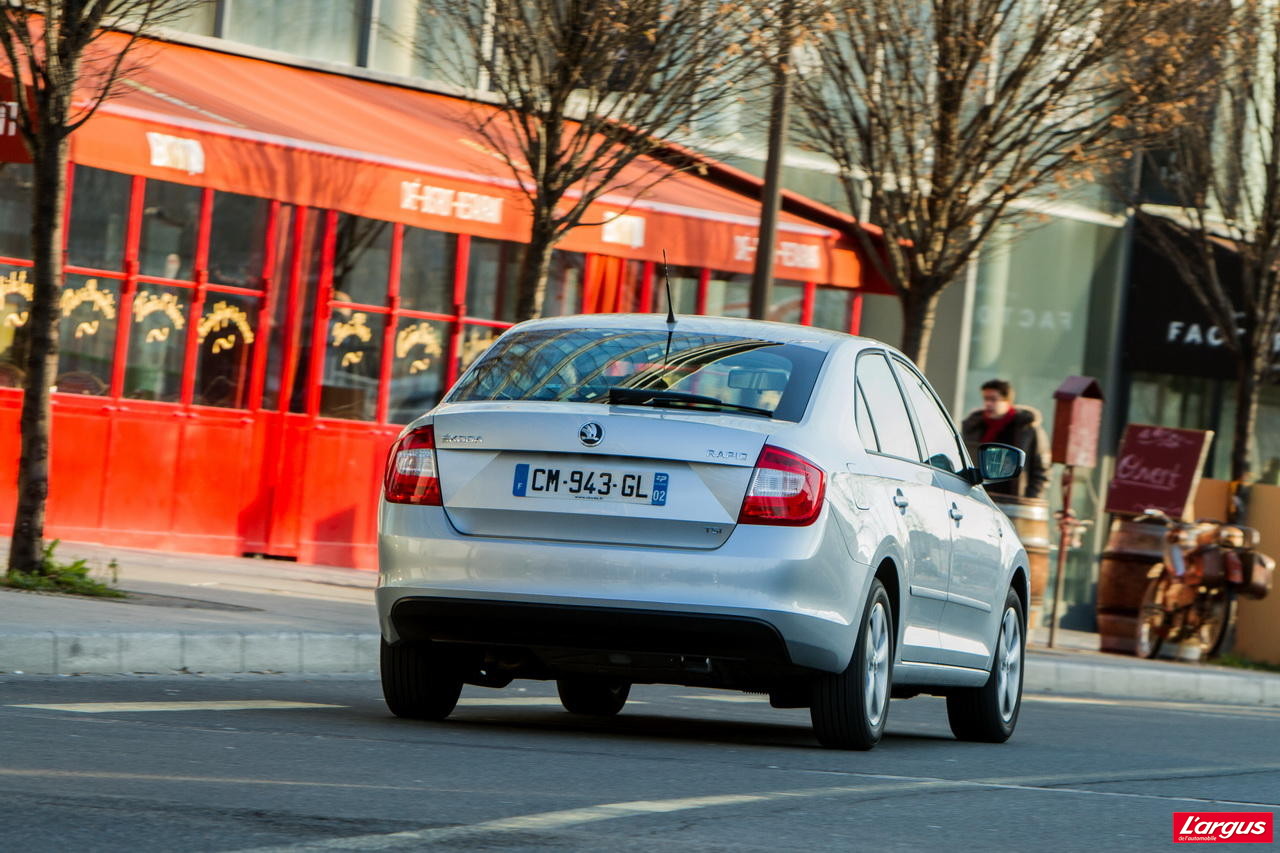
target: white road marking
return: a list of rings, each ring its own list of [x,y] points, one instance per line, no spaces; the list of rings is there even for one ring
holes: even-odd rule
[[[344,708],[349,706],[340,705],[274,700],[249,700],[245,701],[165,701],[143,702],[97,702],[54,704],[15,704],[7,707],[31,709],[63,711],[79,713],[158,712],[191,711],[226,711],[294,709]]]
[[[1073,775],[981,780],[950,780],[937,778],[858,774],[879,781],[867,784],[756,793],[718,795],[625,802],[509,817],[473,824],[310,841],[297,844],[254,848],[238,853],[305,853],[309,851],[372,851],[411,847],[494,834],[559,830],[604,820],[785,800],[862,795],[938,793],[967,790],[1016,790],[1035,793],[1202,803],[1276,809],[1280,805],[1274,804],[1057,787],[1071,783],[1101,784],[1132,779],[1167,778],[1172,775],[1228,775],[1241,772],[1256,773],[1260,767],[1237,768],[1209,767],[1136,771],[1100,778],[1096,775]],[[1269,769],[1280,770],[1280,765],[1268,765]]]
[[[1148,709],[1194,713],[1209,716],[1252,716],[1273,717],[1280,716],[1280,707],[1262,706],[1232,705],[1203,702],[1185,702],[1174,700],[1109,699],[1094,697],[1073,697],[1039,694],[1023,694],[1023,701],[1065,704],[1098,705],[1137,709]]]
[[[767,696],[748,694],[726,693],[722,695],[711,694],[701,695],[685,695],[674,698],[685,700],[700,700],[722,702],[727,703],[768,704],[769,700]]]

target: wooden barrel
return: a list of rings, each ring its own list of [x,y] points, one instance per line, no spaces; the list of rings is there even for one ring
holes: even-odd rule
[[[1117,518],[1113,520],[1108,539],[1101,557],[1096,606],[1101,650],[1115,653],[1134,654],[1138,612],[1151,568],[1163,559],[1163,539],[1166,527],[1160,523]]]
[[[996,494],[990,497],[1012,522],[1027,553],[1029,564],[1030,607],[1027,615],[1029,628],[1034,629],[1039,627],[1042,621],[1044,602],[1049,573],[1050,534],[1048,501],[1040,498],[1027,498]]]

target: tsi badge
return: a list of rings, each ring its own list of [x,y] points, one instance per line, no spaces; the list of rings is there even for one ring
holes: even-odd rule
[[[579,431],[579,437],[582,443],[588,447],[594,447],[600,444],[603,438],[603,429],[598,423],[590,422],[581,427]]]

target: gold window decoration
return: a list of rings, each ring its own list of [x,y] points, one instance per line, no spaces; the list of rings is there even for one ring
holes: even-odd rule
[[[172,330],[182,330],[185,326],[183,307],[175,293],[158,293],[150,291],[140,291],[135,298],[133,309],[135,323],[141,323],[150,315],[159,313],[169,320],[170,326],[159,326],[148,330],[144,340],[148,343],[161,343],[168,340]]]
[[[198,342],[202,345],[209,335],[217,333],[210,351],[216,354],[233,350],[240,341],[247,345],[253,343],[255,336],[247,313],[240,308],[225,301],[219,301],[213,305],[212,309],[203,316],[197,328]],[[220,334],[233,325],[239,333],[239,340],[235,332]]]
[[[88,305],[93,312],[108,320],[115,319],[116,315],[115,297],[113,293],[99,289],[98,279],[90,279],[79,289],[64,288],[59,303],[62,317],[69,318],[81,305]],[[79,322],[73,335],[77,338],[95,335],[99,330],[101,322],[97,319]]]
[[[443,352],[439,335],[430,323],[424,321],[400,330],[396,336],[395,350],[397,358],[402,359],[411,357],[415,348],[421,347],[421,351],[411,363],[408,371],[411,375],[430,369],[433,358],[439,358]]]
[[[34,285],[27,279],[27,270],[18,270],[4,276],[0,276],[0,313],[3,317],[3,325],[12,328],[21,328],[29,321],[29,310],[18,310],[17,306],[7,304],[7,297],[11,294],[22,299],[29,306],[34,297]]]

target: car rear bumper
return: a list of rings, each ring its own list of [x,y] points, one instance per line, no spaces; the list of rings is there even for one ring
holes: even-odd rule
[[[816,524],[803,528],[738,526],[723,546],[713,551],[598,545],[467,536],[456,533],[440,508],[383,504],[380,543],[380,578],[377,601],[382,631],[387,640],[422,639],[498,645],[729,658],[833,672],[843,669],[852,655],[856,625],[872,574],[869,567],[854,562],[841,532],[825,511]]]

